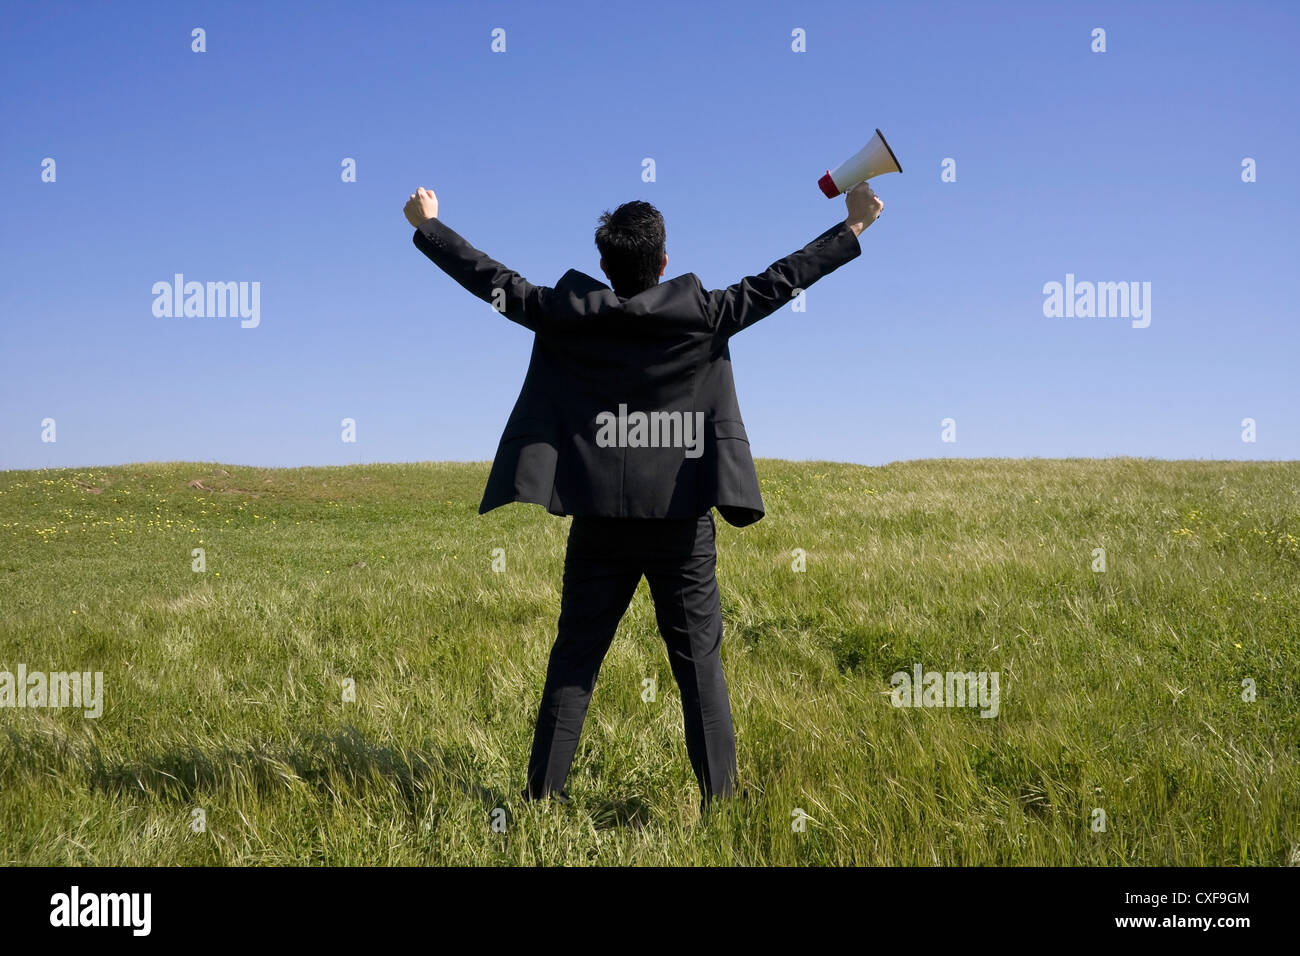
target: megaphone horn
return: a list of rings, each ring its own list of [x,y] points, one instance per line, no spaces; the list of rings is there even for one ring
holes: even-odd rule
[[[819,187],[828,198],[834,198],[857,184],[883,174],[902,171],[901,166],[878,127],[871,140],[860,150],[833,170],[829,170],[818,181]]]

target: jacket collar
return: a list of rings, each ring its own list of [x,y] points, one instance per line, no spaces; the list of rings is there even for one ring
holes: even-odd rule
[[[617,296],[608,284],[576,269],[569,269],[558,282],[556,288],[582,296],[601,291],[607,292],[620,301],[630,301],[655,290],[687,278],[693,274],[689,273],[662,281],[631,297]]]

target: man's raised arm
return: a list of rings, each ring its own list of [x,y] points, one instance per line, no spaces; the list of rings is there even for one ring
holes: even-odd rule
[[[791,300],[796,289],[804,289],[861,254],[858,235],[880,216],[883,204],[865,181],[846,193],[847,218],[827,230],[802,249],[774,263],[762,274],[748,277],[724,290],[706,292],[706,305],[710,323],[718,335],[729,337],[775,312]]]
[[[549,287],[533,285],[521,276],[472,246],[454,230],[442,223],[437,217],[438,205],[433,191],[421,188],[411,196],[404,209],[407,220],[417,229],[412,240],[418,249],[472,295],[487,302],[507,318],[535,332],[545,312],[547,296],[553,291]]]

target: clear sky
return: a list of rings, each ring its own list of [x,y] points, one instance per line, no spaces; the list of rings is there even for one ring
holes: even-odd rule
[[[808,290],[803,314],[785,308],[732,340],[736,385],[755,456],[864,462],[947,456],[1112,456],[1294,459],[1300,456],[1300,331],[1297,327],[1300,4],[1294,3],[787,3],[5,3],[0,41],[0,262],[0,469],[181,459],[264,466],[491,458],[523,378],[532,336],[468,295],[415,249],[401,206],[418,184],[436,190],[446,224],[532,282],[550,286],[570,267],[601,277],[593,234],[599,212],[635,197],[653,202],[667,219],[668,277],[693,271],[712,289],[761,271],[844,217],[844,200],[823,198],[815,181],[882,128],[905,170],[873,181],[886,211],[862,236],[863,255]],[[155,317],[153,284],[185,280],[260,282],[260,324],[244,329],[238,318]],[[1136,329],[1128,318],[1044,316],[1045,283],[1150,282],[1150,325]],[[342,419],[356,420],[356,444],[341,441]],[[206,30],[206,53],[191,51],[193,28]],[[943,419],[956,420],[956,443],[940,440]],[[356,160],[356,183],[342,182],[343,159]],[[1242,442],[1242,419],[1256,421],[1256,442]],[[1242,182],[1244,158],[1255,160],[1257,182]],[[41,441],[44,419],[55,419],[56,442]],[[942,182],[943,160],[955,160],[956,182]],[[641,180],[645,157],[655,160],[655,182]],[[492,52],[495,28],[505,30],[505,53]],[[55,160],[55,182],[42,182],[44,159]],[[806,52],[792,51],[795,29],[806,32]],[[1105,52],[1093,52],[1095,28],[1105,29]]]

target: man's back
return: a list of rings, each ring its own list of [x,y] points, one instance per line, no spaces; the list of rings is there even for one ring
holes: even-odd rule
[[[763,516],[763,503],[734,387],[728,343],[731,336],[779,309],[801,291],[861,253],[856,233],[841,221],[801,249],[724,290],[706,291],[695,273],[687,273],[625,298],[585,273],[569,269],[553,288],[533,285],[475,248],[436,218],[418,228],[414,244],[470,292],[497,305],[507,318],[535,332],[534,347],[523,387],[502,435],[479,512],[513,501],[536,502],[555,514],[612,517],[673,518],[698,517],[714,507],[733,525],[748,525]]]

